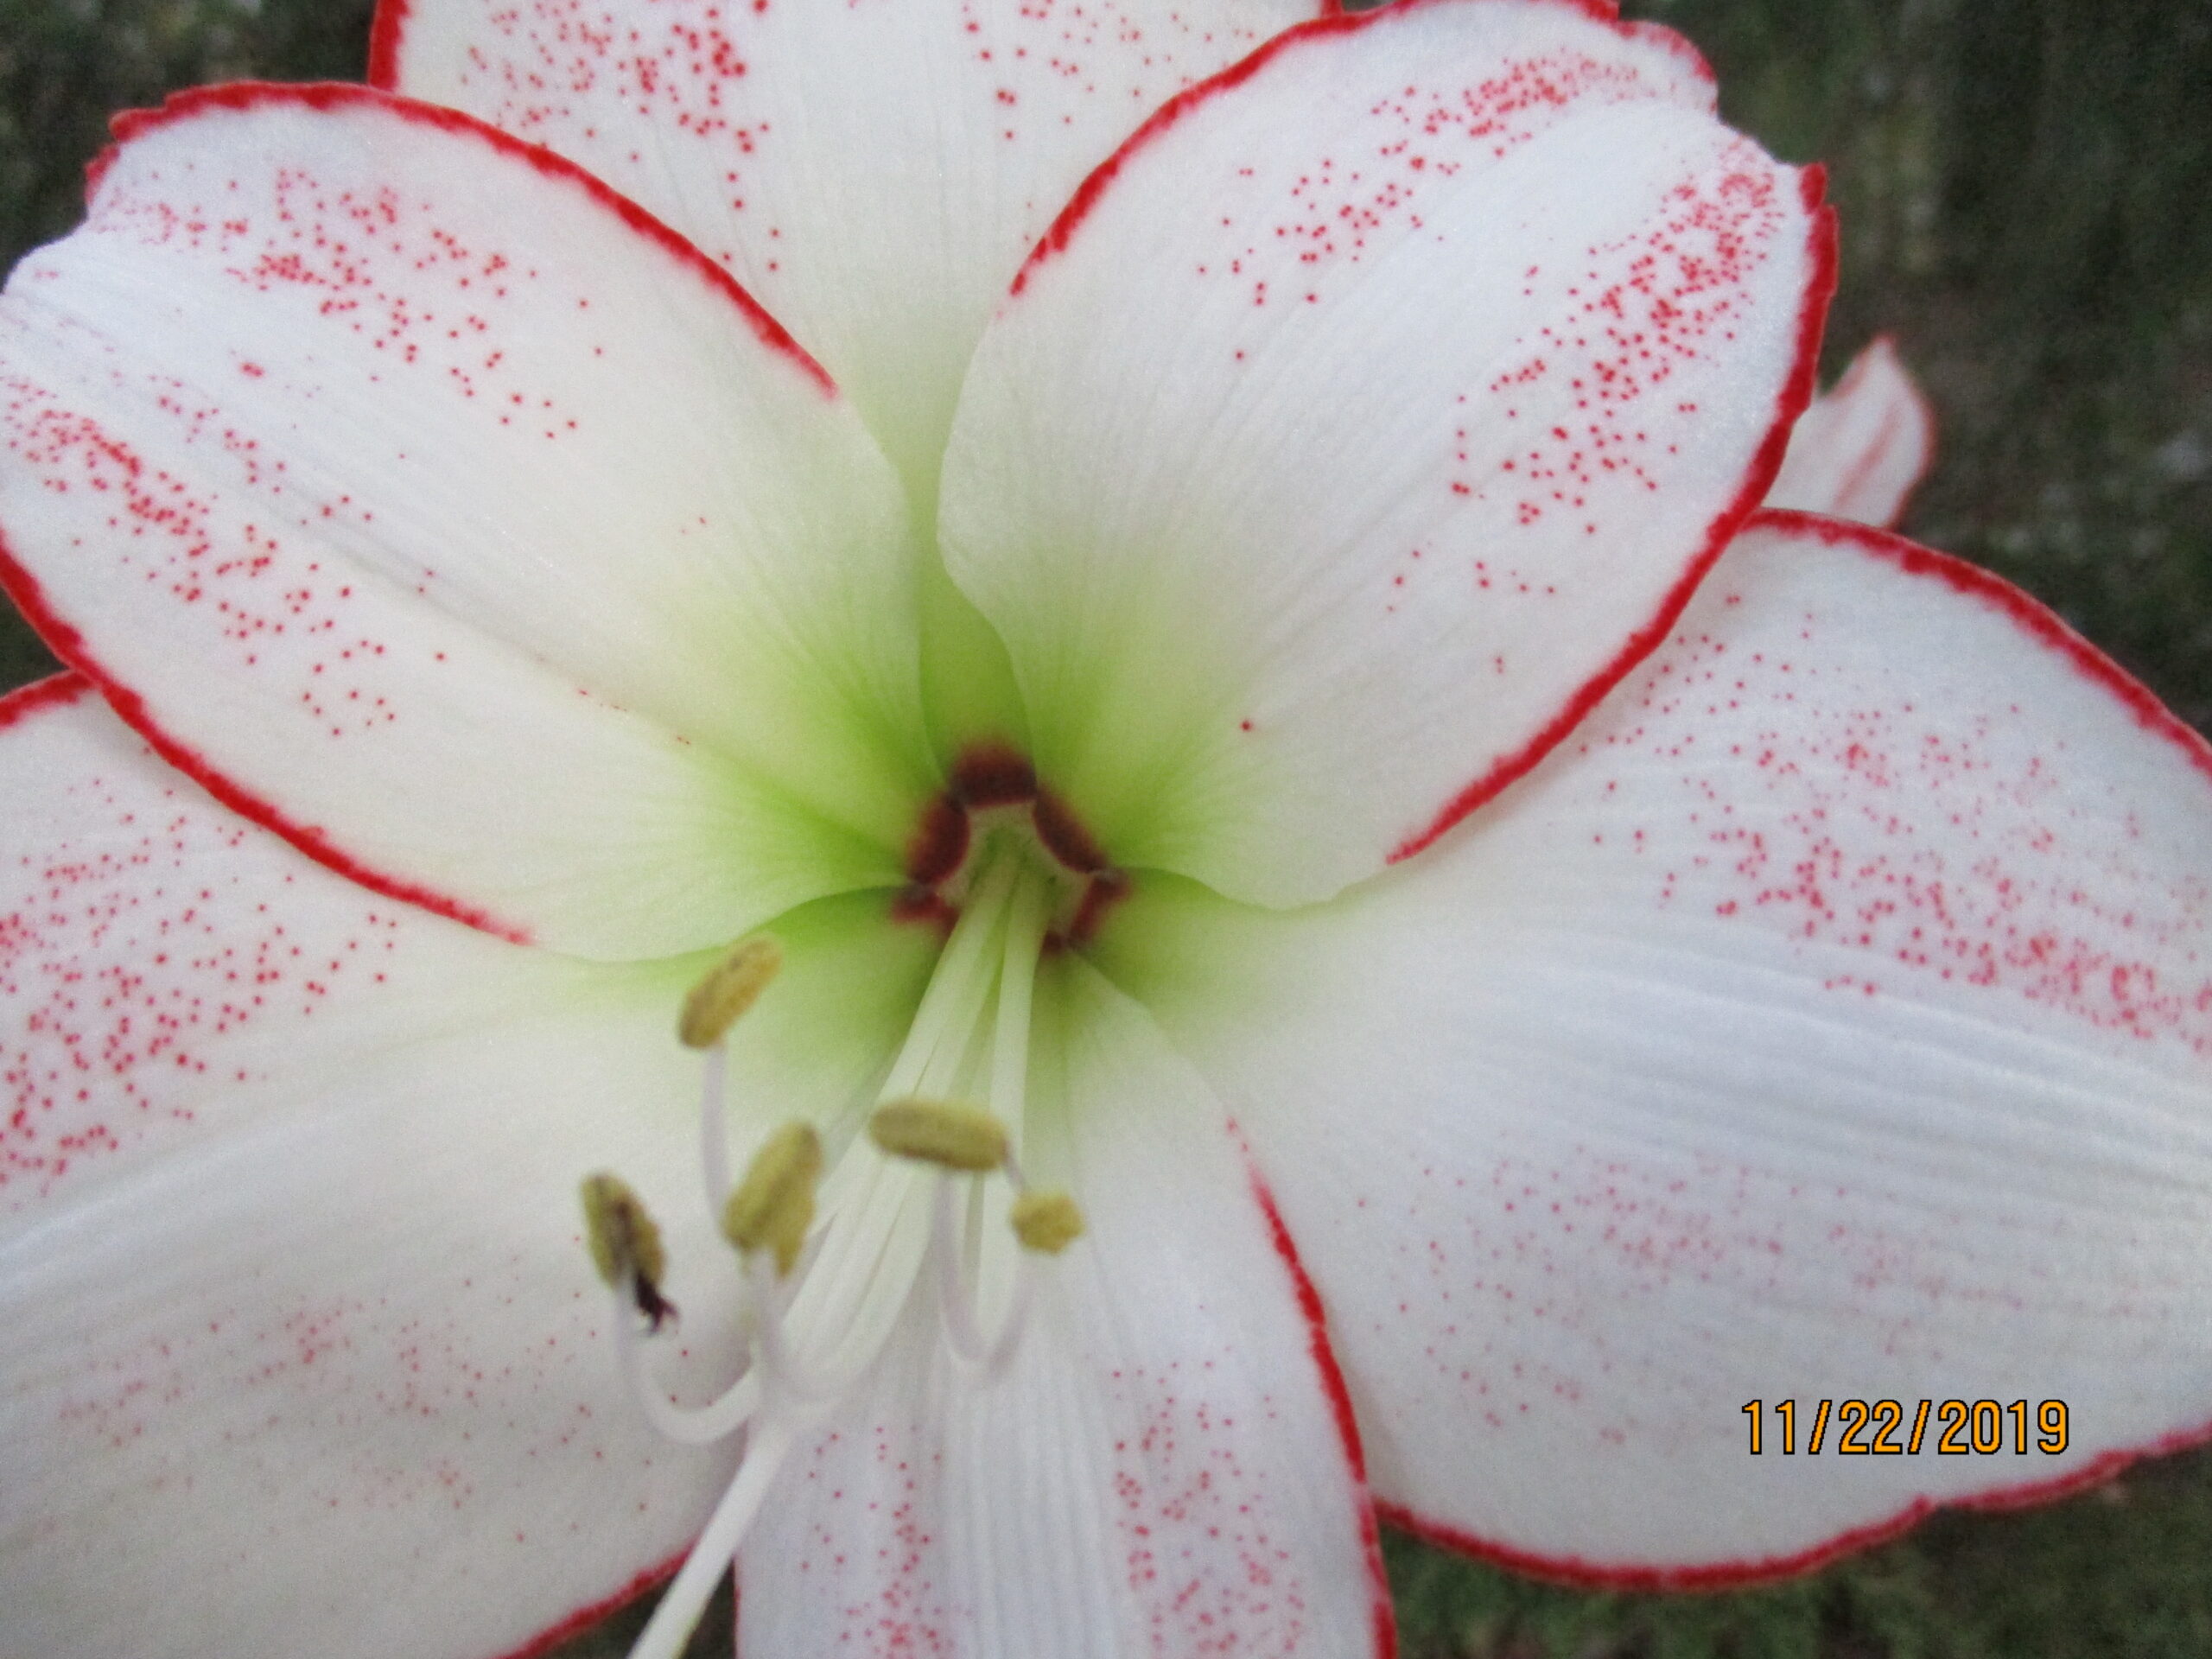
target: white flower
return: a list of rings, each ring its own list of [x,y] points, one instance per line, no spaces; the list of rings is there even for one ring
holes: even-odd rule
[[[1559,0],[1433,0],[1299,28],[1287,1],[411,0],[379,19],[378,77],[430,105],[345,87],[216,89],[124,123],[80,232],[23,264],[0,305],[0,570],[77,674],[0,702],[9,878],[0,927],[0,1648],[123,1655],[510,1653],[668,1568],[727,1489],[747,1652],[1351,1656],[1390,1647],[1376,1513],[1511,1560],[1614,1582],[1700,1582],[1802,1565],[1947,1501],[2090,1475],[2208,1415],[2207,753],[2045,613],[1990,579],[1869,530],[1752,510],[1806,397],[1832,258],[1816,186],[1717,124],[1703,66],[1674,36]],[[1953,1396],[2069,1403],[2063,1455],[1748,1457],[1747,1400]],[[686,1402],[627,1398],[572,1200],[598,1168],[632,1179],[663,1222],[677,1325],[631,1357]],[[1014,1183],[884,1157],[860,1131],[879,1103],[916,1096],[988,1109],[1027,1184],[1071,1192],[1088,1230],[1057,1257],[1026,1258],[1006,1225]],[[789,1280],[769,1266],[796,1211],[763,1211],[750,1287],[714,1231],[728,1173],[796,1119],[817,1129],[830,1167]],[[733,942],[766,930],[785,966],[706,1071],[672,1036],[678,1004]],[[634,1300],[648,1253],[629,1211],[594,1241]],[[664,1444],[753,1409],[744,1451]]]

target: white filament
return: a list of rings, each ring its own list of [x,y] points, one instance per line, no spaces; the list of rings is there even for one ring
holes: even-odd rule
[[[734,1560],[744,1535],[758,1515],[777,1473],[795,1444],[794,1426],[770,1418],[756,1427],[733,1479],[701,1535],[631,1650],[629,1659],[677,1659],[728,1565]]]

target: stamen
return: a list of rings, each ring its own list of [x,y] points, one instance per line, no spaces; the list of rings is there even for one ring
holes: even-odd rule
[[[665,1255],[658,1229],[633,1189],[613,1174],[602,1172],[586,1177],[580,1188],[588,1248],[602,1280],[644,1313],[654,1331],[677,1312],[661,1294],[658,1286],[665,1270]]]
[[[990,988],[990,975],[979,971],[982,959],[995,942],[1007,899],[1019,874],[1014,860],[1001,856],[988,862],[944,948],[901,1049],[882,1087],[880,1099],[910,1096],[920,1088],[941,1047],[963,1047]],[[958,1043],[945,1041],[957,1033]]]
[[[1085,1232],[1085,1224],[1081,1211],[1067,1192],[1057,1190],[1023,1192],[1015,1198],[1008,1218],[1018,1239],[1026,1251],[1049,1255],[1058,1255]]]
[[[706,1049],[702,1060],[699,1145],[702,1176],[709,1215],[720,1215],[730,1190],[727,1096],[728,1045],[718,1042]]]
[[[1014,896],[1007,921],[993,1039],[988,1097],[1001,1119],[1013,1127],[1010,1135],[1018,1134],[1026,1118],[1026,1090],[1034,986],[1038,963],[1049,919],[1046,891],[1041,882],[1021,882]]]
[[[1061,900],[1120,880],[1071,814],[1039,788],[1026,760],[967,756],[910,853],[910,874],[953,889],[931,895],[950,923],[934,969],[878,1093],[865,1138],[855,1137],[825,1180],[822,1141],[810,1124],[793,1121],[771,1135],[733,1185],[725,1101],[728,1033],[779,970],[782,949],[766,936],[743,941],[691,989],[677,1027],[683,1042],[702,1052],[701,1164],[710,1207],[741,1256],[747,1368],[720,1397],[698,1408],[679,1404],[652,1377],[640,1312],[656,1326],[672,1311],[660,1296],[661,1240],[634,1194],[610,1176],[585,1185],[592,1251],[619,1299],[618,1338],[626,1376],[654,1425],[672,1440],[699,1445],[745,1427],[750,1439],[732,1484],[632,1651],[632,1659],[675,1659],[792,1450],[876,1365],[933,1255],[944,1339],[957,1364],[988,1381],[1012,1363],[1053,1257],[1084,1232],[1084,1216],[1067,1192],[1031,1192],[1021,1170],[1035,982]],[[984,1224],[997,1190],[977,1178],[995,1171],[1011,1183],[1010,1238]],[[979,1307],[1004,1308],[987,1332]]]
[[[795,1427],[770,1419],[760,1424],[741,1459],[734,1478],[632,1648],[628,1659],[677,1659],[722,1573],[734,1558],[745,1535],[759,1513],[778,1472],[796,1443]]]
[[[632,1189],[613,1174],[600,1173],[585,1179],[581,1189],[588,1243],[595,1267],[613,1293],[615,1339],[626,1382],[649,1420],[664,1436],[686,1444],[706,1444],[722,1439],[742,1425],[757,1408],[760,1389],[756,1378],[743,1375],[716,1400],[697,1409],[678,1406],[647,1372],[638,1321],[641,1314],[655,1332],[677,1313],[658,1287],[666,1261],[658,1227]]]
[[[1008,1153],[1006,1127],[992,1114],[972,1106],[910,1097],[880,1105],[869,1119],[868,1132],[876,1145],[887,1154],[937,1165],[949,1170],[981,1173],[1003,1166]]]
[[[936,1260],[941,1316],[947,1343],[956,1357],[988,1382],[1002,1373],[1025,1330],[1035,1289],[1035,1271],[1027,1257],[1018,1265],[1011,1302],[996,1336],[988,1340],[983,1337],[975,1300],[955,1235],[953,1178],[949,1174],[938,1178],[933,1200],[931,1249]]]
[[[825,1190],[825,1202],[844,1219],[827,1235],[821,1256],[809,1270],[805,1303],[809,1325],[845,1332],[837,1351],[842,1360],[855,1366],[887,1340],[915,1275],[922,1269],[928,1231],[927,1211],[918,1204],[920,1172],[906,1161],[889,1162],[855,1140]],[[880,1091],[879,1101],[899,1101],[920,1091],[948,1091],[957,1082],[975,1031],[989,1004],[1010,897],[1020,885],[1024,860],[988,851],[912,1021],[908,1035]]]
[[[772,1134],[759,1150],[722,1211],[724,1236],[741,1252],[748,1255],[762,1249],[772,1249],[779,1277],[789,1274],[796,1262],[815,1216],[817,1191],[823,1166],[819,1136],[810,1124],[795,1120]]]
[[[699,981],[687,995],[678,1020],[678,1038],[686,1046],[707,1050],[721,1041],[733,1024],[750,1009],[782,967],[783,955],[780,944],[771,936],[756,936],[739,943],[726,957]]]
[[[646,1368],[645,1343],[637,1329],[638,1305],[624,1292],[618,1291],[615,1332],[618,1351],[626,1382],[641,1410],[656,1430],[668,1439],[686,1445],[709,1445],[721,1440],[744,1425],[760,1408],[763,1393],[760,1376],[748,1369],[720,1395],[704,1406],[694,1408],[677,1405]]]
[[[882,1157],[872,1144],[856,1137],[823,1188],[821,1205],[836,1217],[836,1224],[823,1230],[820,1246],[790,1297],[809,1331],[817,1334],[814,1351],[827,1363],[842,1369],[862,1365],[887,1339],[923,1258],[927,1236],[927,1211],[915,1199],[923,1177],[921,1166]]]
[[[753,1306],[753,1326],[764,1393],[769,1402],[826,1403],[843,1396],[855,1386],[881,1344],[881,1335],[872,1338],[856,1360],[821,1372],[806,1367],[791,1351],[786,1329],[791,1298],[764,1258],[749,1256],[744,1268]]]

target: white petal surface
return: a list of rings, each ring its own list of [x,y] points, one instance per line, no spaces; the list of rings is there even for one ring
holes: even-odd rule
[[[0,569],[62,652],[119,692],[118,707],[240,804],[353,874],[500,931],[599,955],[639,956],[701,947],[822,893],[891,879],[922,785],[911,552],[895,479],[853,414],[756,307],[672,236],[566,166],[459,118],[351,88],[244,88],[195,95],[130,123],[98,181],[87,226],[20,265],[0,306]]]
[[[1895,524],[1934,456],[1934,413],[1887,336],[1873,340],[1856,357],[1834,388],[1814,401],[1793,431],[1783,467],[1766,500],[1769,507],[1821,513],[1884,528]]]
[[[1540,770],[1419,861],[1312,914],[1272,919],[1205,898],[1136,899],[1101,939],[1135,953],[1117,965],[1242,1118],[1324,1295],[1369,1446],[1377,1492],[1417,1524],[1505,1558],[1610,1582],[1703,1583],[1802,1565],[1948,1502],[2083,1479],[2212,1425],[2212,766],[2202,744],[2037,606],[1986,575],[1869,531],[1776,515],[1738,540],[1668,642]],[[1941,1455],[1939,1419],[1911,1456],[1805,1450],[1820,1401],[1899,1401],[1904,1443],[1920,1400],[2028,1401],[2030,1451]],[[2044,1400],[2071,1409],[2064,1455],[2034,1449]],[[1796,1401],[1799,1454],[1782,1456],[1774,1402]],[[1767,1402],[1767,1452],[1749,1456],[1744,1405]]]
[[[868,1389],[787,1465],[758,1533],[740,1556],[740,1651],[794,1659],[851,1653],[954,1653],[964,1659],[1108,1659],[1108,1656],[1246,1654],[1336,1659],[1389,1652],[1390,1613],[1348,1414],[1300,1277],[1215,1101],[1143,1014],[1078,965],[1040,986],[1040,1088],[1052,1097],[1023,1149],[1033,1179],[1069,1182],[1083,1204],[1090,1231],[1051,1266],[1025,1341],[1004,1378],[980,1387],[946,1359],[928,1275]]]
[[[864,5],[744,0],[384,0],[372,73],[379,85],[469,111],[575,160],[677,227],[763,300],[854,397],[927,507],[962,373],[990,311],[1027,251],[1086,173],[1166,98],[1243,56],[1282,28],[1320,12],[1315,0],[874,0]]]
[[[0,705],[0,795],[10,851],[0,875],[0,1651],[215,1659],[291,1651],[303,1631],[335,1659],[484,1659],[631,1587],[686,1543],[722,1472],[712,1455],[671,1454],[620,1389],[601,1293],[576,1238],[575,1180],[591,1167],[615,1166],[642,1187],[668,1229],[687,1355],[671,1376],[691,1393],[722,1374],[729,1272],[707,1225],[690,1154],[696,1065],[669,1033],[688,967],[590,969],[511,946],[357,889],[222,808],[156,760],[95,697],[70,682]],[[885,949],[880,922],[836,900],[795,921],[786,975],[739,1034],[740,1095],[755,1098],[808,1024],[831,1012],[845,1042],[807,1041],[815,1066],[782,1077],[779,1104],[829,1114],[874,1067],[916,990],[926,950]]]
[[[1829,267],[1827,219],[1808,201],[1815,181],[1780,167],[1711,119],[1700,66],[1668,35],[1608,24],[1569,3],[1442,3],[1402,6],[1308,29],[1168,109],[1093,180],[1035,255],[978,352],[948,454],[941,529],[948,570],[1005,639],[1027,702],[1038,763],[1122,863],[1170,867],[1236,897],[1278,905],[1322,898],[1421,845],[1532,763],[1654,639],[1779,461],[1782,428],[1804,398]]]

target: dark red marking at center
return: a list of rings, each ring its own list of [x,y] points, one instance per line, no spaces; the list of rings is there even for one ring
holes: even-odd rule
[[[971,841],[971,823],[965,808],[948,792],[933,797],[924,809],[921,818],[908,842],[904,868],[910,881],[921,888],[931,888],[955,874],[967,856]]]
[[[935,928],[944,936],[949,937],[959,917],[957,909],[929,887],[911,887],[902,891],[893,901],[890,918],[896,923],[925,925]]]
[[[934,926],[948,933],[959,917],[958,904],[943,891],[965,868],[975,844],[974,812],[1027,804],[1038,841],[1065,869],[1087,878],[1065,925],[1049,931],[1043,945],[1047,955],[1081,946],[1093,937],[1115,904],[1130,893],[1130,880],[1115,867],[1089,830],[1062,799],[1039,784],[1033,761],[1009,744],[992,741],[965,747],[953,764],[946,786],[925,803],[906,846],[904,868],[908,884],[892,903],[893,920]]]
[[[1121,871],[1108,869],[1097,873],[1087,885],[1064,934],[1055,934],[1052,939],[1063,948],[1079,948],[1093,938],[1115,904],[1128,895],[1133,887],[1129,878]]]
[[[640,1274],[632,1274],[632,1291],[639,1309],[645,1316],[652,1332],[658,1332],[665,1324],[679,1321],[678,1311],[655,1283]]]
[[[996,742],[971,745],[962,752],[952,768],[947,792],[956,802],[972,809],[1016,804],[1035,798],[1039,787],[1035,768],[1028,758],[1009,746]]]
[[[1040,842],[1064,867],[1077,873],[1094,875],[1110,869],[1110,861],[1102,847],[1067,805],[1050,791],[1039,791],[1032,808],[1033,823]]]

